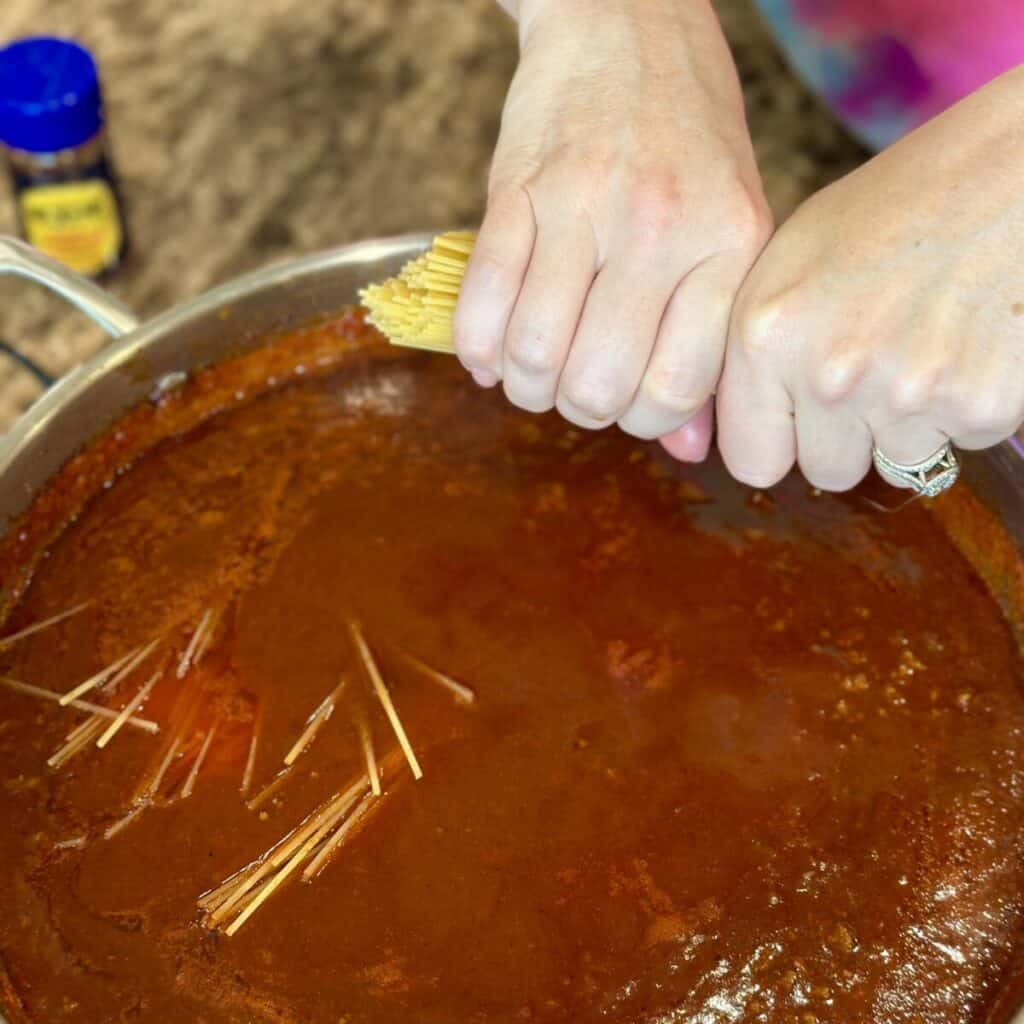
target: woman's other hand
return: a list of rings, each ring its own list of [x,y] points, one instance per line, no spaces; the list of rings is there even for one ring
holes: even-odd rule
[[[925,460],[950,440],[967,450],[988,447],[1010,436],[1024,419],[1024,68],[1003,76],[807,202],[774,236],[743,286],[734,311],[725,369],[717,396],[718,444],[732,474],[748,484],[764,488],[778,481],[796,461],[809,481],[822,489],[843,490],[854,486],[870,468],[873,441],[889,459],[910,464]]]

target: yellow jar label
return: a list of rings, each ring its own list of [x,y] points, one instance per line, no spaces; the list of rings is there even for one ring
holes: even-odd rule
[[[120,251],[122,240],[122,227],[116,200],[108,182],[100,178],[74,182],[36,185],[24,189],[19,196],[21,217],[27,239],[32,245],[78,272],[88,275],[97,274],[113,264]]]

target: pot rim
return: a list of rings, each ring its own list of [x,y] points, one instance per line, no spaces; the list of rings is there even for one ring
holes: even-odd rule
[[[429,247],[434,235],[427,231],[395,236],[383,236],[351,243],[300,257],[278,261],[227,281],[134,326],[62,377],[20,416],[8,433],[0,435],[0,482],[19,449],[43,432],[61,409],[93,384],[96,379],[122,368],[145,352],[150,343],[197,317],[232,305],[271,286],[287,285],[293,279],[297,281],[310,275],[377,261],[410,256]],[[116,329],[92,307],[88,293],[72,298],[65,289],[47,280],[47,285],[63,294],[113,333]],[[61,272],[62,283],[77,289],[79,282],[68,272]]]

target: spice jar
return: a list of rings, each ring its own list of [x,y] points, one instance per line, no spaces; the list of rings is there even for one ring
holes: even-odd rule
[[[80,273],[96,277],[118,266],[125,253],[126,235],[117,186],[107,153],[101,92],[96,64],[87,50],[72,41],[57,38],[39,37],[20,40],[0,50],[0,139],[9,165],[23,235],[29,243]]]

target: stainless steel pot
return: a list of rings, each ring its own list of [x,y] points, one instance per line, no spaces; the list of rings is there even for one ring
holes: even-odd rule
[[[361,242],[270,267],[242,276],[141,324],[117,299],[17,240],[0,237],[0,275],[11,274],[34,280],[65,298],[108,331],[117,341],[52,386],[0,441],[0,536],[24,512],[54,473],[86,443],[114,423],[133,406],[199,368],[259,345],[266,335],[355,301],[360,286],[393,275],[402,264],[428,247],[431,235],[418,234]],[[1024,445],[1015,438],[989,451],[966,456],[963,478],[1003,523],[1024,557]],[[992,1021],[988,1024],[1024,1024],[1023,1007],[1010,1017]]]

